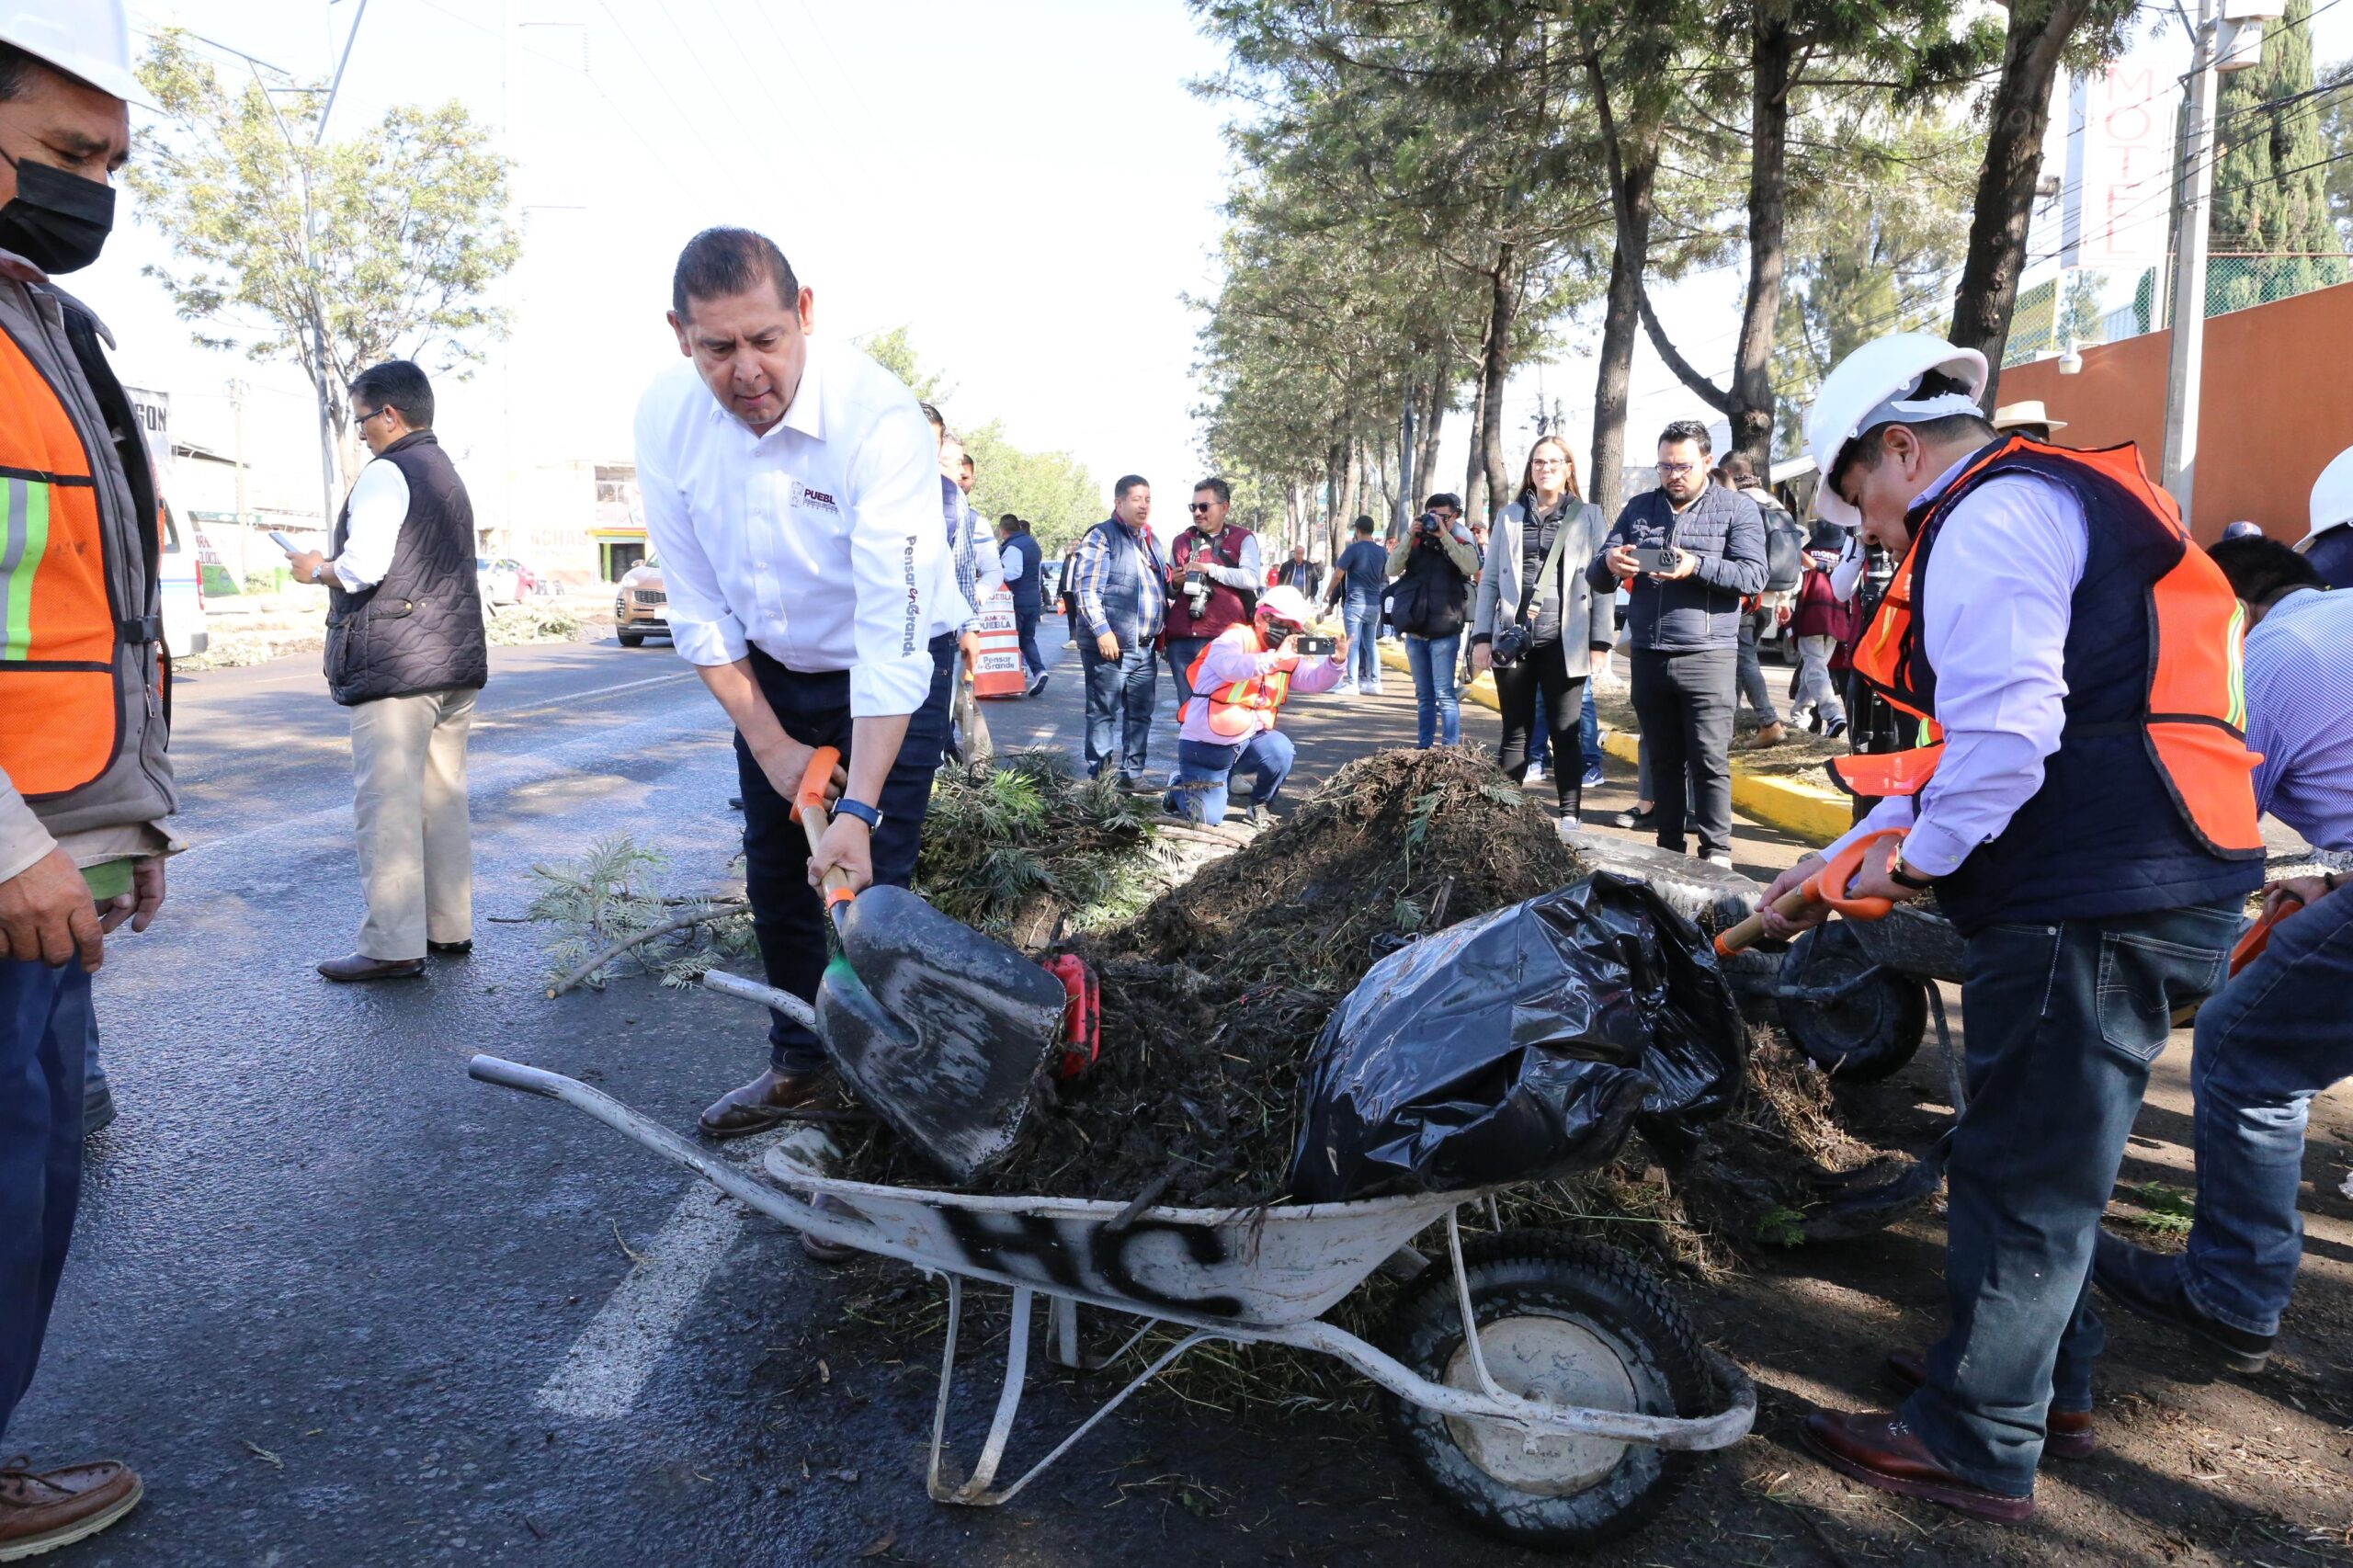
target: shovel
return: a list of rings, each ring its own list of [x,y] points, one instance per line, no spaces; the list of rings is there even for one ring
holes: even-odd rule
[[[1870,849],[1886,840],[1902,838],[1903,829],[1884,829],[1856,841],[1825,865],[1823,870],[1784,894],[1772,907],[1786,918],[1795,918],[1822,904],[1851,919],[1874,920],[1884,918],[1893,908],[1892,901],[1878,897],[1849,898],[1846,893]],[[1714,941],[1715,952],[1726,958],[1753,945],[1764,933],[1762,910],[1718,934]]]
[[[863,1102],[958,1182],[970,1182],[1009,1152],[1041,1069],[1061,1043],[1067,995],[1061,982],[1024,956],[942,914],[907,889],[877,885],[854,894],[837,869],[823,880],[823,895],[843,949],[824,971],[814,1007],[817,1029],[843,1079]],[[840,756],[826,747],[814,755],[801,783],[795,807],[813,853],[829,823],[824,793]]]

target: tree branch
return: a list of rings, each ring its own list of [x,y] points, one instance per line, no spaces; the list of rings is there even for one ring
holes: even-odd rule
[[[1667,337],[1653,309],[1646,288],[1638,280],[1636,285],[1638,308],[1642,323],[1654,347],[1669,368],[1686,386],[1718,412],[1729,415],[1731,408],[1731,393],[1717,386],[1686,360]]]

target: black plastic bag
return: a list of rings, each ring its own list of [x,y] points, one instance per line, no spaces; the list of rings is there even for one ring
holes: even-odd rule
[[[1722,1112],[1742,1083],[1747,1037],[1708,940],[1641,882],[1597,871],[1576,884],[1439,932],[1377,963],[1328,1021],[1307,1066],[1301,1139],[1290,1180],[1293,1199],[1313,1202],[1555,1177],[1609,1160],[1638,1115],[1662,1131],[1694,1125]]]

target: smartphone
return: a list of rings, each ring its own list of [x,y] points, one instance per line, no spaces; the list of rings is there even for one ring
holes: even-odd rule
[[[1301,656],[1330,655],[1336,651],[1336,641],[1333,637],[1303,634],[1297,639],[1296,653]]]
[[[273,529],[267,531],[267,537],[284,551],[290,555],[301,552],[300,547],[283,531]]]
[[[1638,547],[1633,551],[1638,573],[1665,573],[1674,568],[1679,552],[1673,547]]]

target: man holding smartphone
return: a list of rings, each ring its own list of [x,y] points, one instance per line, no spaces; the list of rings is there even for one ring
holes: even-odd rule
[[[1276,585],[1260,597],[1251,622],[1230,627],[1196,653],[1188,675],[1197,697],[1186,704],[1179,735],[1178,762],[1163,810],[1211,826],[1224,822],[1232,777],[1247,772],[1255,780],[1245,816],[1256,826],[1288,776],[1296,754],[1290,741],[1277,729],[1280,707],[1290,694],[1327,692],[1337,686],[1347,666],[1349,638],[1309,638],[1303,630],[1313,619],[1313,608],[1297,589]]]
[[[1761,592],[1768,576],[1765,528],[1757,508],[1747,497],[1709,483],[1710,435],[1696,421],[1678,421],[1667,426],[1657,442],[1659,487],[1628,501],[1586,575],[1595,592],[1612,593],[1621,580],[1630,587],[1626,631],[1631,651],[1632,700],[1650,756],[1659,846],[1685,853],[1688,828],[1697,835],[1703,861],[1731,867],[1730,751],[1736,702],[1738,630],[1743,597]]]
[[[837,868],[854,888],[909,882],[948,724],[959,630],[969,618],[943,528],[937,441],[911,392],[848,343],[814,335],[814,301],[773,242],[746,229],[712,228],[693,237],[676,264],[669,324],[688,361],[655,380],[638,406],[635,447],[649,536],[664,564],[673,641],[733,721],[745,821],[747,895],[769,984],[813,1001],[828,953],[816,882]],[[705,1135],[726,1139],[763,1131],[819,1092],[829,1061],[813,1031],[773,1013],[768,1070],[709,1106],[699,1122]],[[831,824],[813,855],[791,807],[803,772],[819,747],[841,748],[847,766]]]

